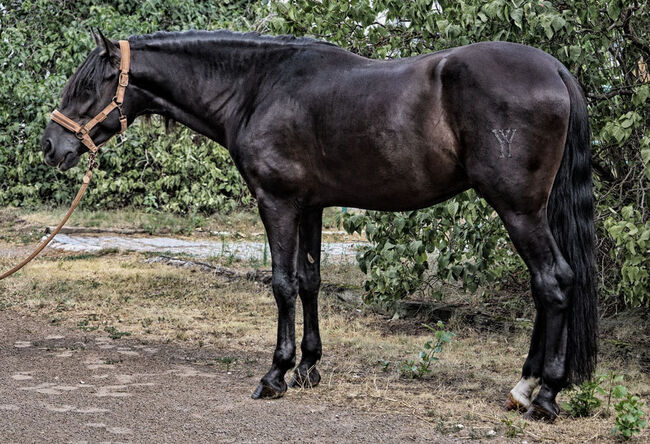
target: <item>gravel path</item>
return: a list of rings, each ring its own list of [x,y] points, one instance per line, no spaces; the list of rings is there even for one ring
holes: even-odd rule
[[[79,252],[93,252],[101,250],[114,248],[130,251],[177,254],[182,253],[200,258],[217,257],[231,257],[246,261],[251,260],[262,261],[266,252],[267,257],[270,263],[270,253],[266,244],[262,242],[244,241],[234,241],[226,239],[210,241],[203,240],[199,241],[165,237],[98,236],[89,236],[58,234],[49,246],[56,249]],[[358,248],[362,243],[336,242],[334,243],[322,243],[321,256],[323,263],[332,262],[338,263],[353,262]]]

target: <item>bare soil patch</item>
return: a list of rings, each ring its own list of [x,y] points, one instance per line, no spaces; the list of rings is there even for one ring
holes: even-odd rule
[[[214,360],[225,352],[209,348],[196,348],[134,340],[112,340],[107,334],[81,333],[8,311],[1,311],[0,316],[0,359],[3,364],[0,376],[0,434],[2,442],[53,442],[88,441],[168,442],[281,441],[333,442],[341,440],[361,442],[446,441],[433,428],[408,415],[384,413],[375,414],[300,398],[292,391],[281,401],[253,401],[248,394],[253,380],[241,366],[228,371]],[[248,369],[260,373],[264,368],[255,358],[240,351],[231,351],[242,361],[249,360]]]

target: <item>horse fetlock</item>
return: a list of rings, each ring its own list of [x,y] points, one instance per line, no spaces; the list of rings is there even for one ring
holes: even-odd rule
[[[296,388],[311,388],[316,387],[319,383],[321,379],[320,373],[318,371],[315,366],[308,367],[302,365],[295,369],[293,376],[289,384],[289,387]]]
[[[304,335],[301,343],[302,361],[312,361],[312,364],[314,364],[321,359],[322,355],[322,343],[319,337],[314,334],[310,335]]]
[[[557,358],[549,360],[546,362],[543,373],[543,385],[540,390],[540,394],[549,399],[554,400],[557,393],[567,386],[568,384],[566,369],[566,359]]]
[[[284,348],[276,350],[274,354],[273,360],[273,364],[275,368],[276,368],[284,374],[287,371],[295,367],[296,362],[295,347],[292,349]]]
[[[552,423],[556,419],[560,412],[558,404],[554,400],[552,401],[542,398],[541,400],[539,396],[532,402],[530,407],[524,415],[524,419],[539,421],[543,421]]]

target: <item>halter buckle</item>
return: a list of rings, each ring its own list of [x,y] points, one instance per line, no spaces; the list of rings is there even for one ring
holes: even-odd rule
[[[119,118],[120,124],[120,129],[119,134],[121,134],[125,132],[127,128],[128,123],[127,121],[127,117],[124,115],[122,113]],[[120,112],[121,114],[121,109],[120,108]]]
[[[120,87],[124,87],[128,86],[129,81],[129,77],[127,72],[125,72],[121,71],[119,77],[119,85]]]

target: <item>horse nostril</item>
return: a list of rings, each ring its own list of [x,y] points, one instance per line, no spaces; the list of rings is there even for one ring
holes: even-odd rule
[[[44,141],[43,146],[43,151],[45,155],[49,154],[52,151],[53,147],[50,139],[48,139]]]

